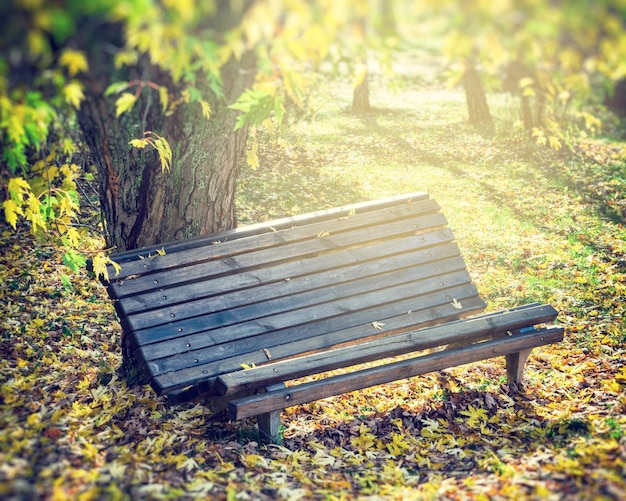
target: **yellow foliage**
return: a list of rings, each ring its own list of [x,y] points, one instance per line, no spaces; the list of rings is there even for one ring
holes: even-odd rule
[[[79,81],[75,80],[70,80],[63,88],[63,95],[65,99],[66,103],[72,106],[77,109],[79,109],[81,103],[85,98],[83,90],[83,85]]]
[[[254,170],[255,170],[259,167],[258,146],[256,139],[253,139],[250,143],[249,147],[246,151],[246,157],[248,165]]]
[[[3,202],[3,207],[5,214],[5,220],[16,230],[17,216],[20,215],[24,216],[21,206],[17,205],[13,200],[10,199]]]
[[[159,98],[161,103],[162,109],[164,113],[167,111],[169,101],[169,97],[168,88],[164,86],[160,86],[159,89]]]
[[[130,145],[136,148],[142,149],[146,147],[149,144],[147,139],[143,138],[145,139],[134,139],[129,142]]]
[[[114,65],[117,70],[125,66],[132,66],[136,64],[138,59],[139,55],[136,50],[123,50],[116,53],[114,60]]]
[[[133,93],[125,92],[117,99],[115,104],[116,106],[116,116],[120,117],[119,116],[124,113],[132,109],[136,101],[136,97]]]
[[[59,59],[59,64],[67,69],[69,76],[73,77],[79,73],[84,72],[88,70],[88,63],[85,54],[81,51],[74,50],[68,48],[63,51]]]
[[[199,102],[201,106],[203,116],[208,120],[211,118],[211,108],[210,103],[204,100],[199,100]]]
[[[96,276],[98,277],[102,276],[106,282],[109,280],[109,276],[108,272],[107,265],[111,265],[114,269],[117,276],[122,267],[117,263],[110,259],[111,258],[102,252],[97,252],[92,261],[93,270]]]

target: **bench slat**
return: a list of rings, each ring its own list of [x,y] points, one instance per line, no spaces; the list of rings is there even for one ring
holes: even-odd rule
[[[556,327],[543,329],[448,350],[419,357],[340,375],[267,393],[234,400],[229,403],[229,416],[237,420],[340,394],[448,368],[498,356],[516,353],[523,350],[563,340],[564,329]]]
[[[141,261],[163,249],[169,254],[209,246],[215,241],[232,241],[240,239],[311,223],[331,220],[347,216],[353,212],[363,213],[415,202],[428,199],[428,193],[422,192],[413,192],[370,201],[360,202],[338,207],[299,215],[291,216],[271,221],[252,224],[223,231],[207,236],[201,236],[163,244],[157,244],[138,249],[118,253],[112,256],[115,262],[122,264]],[[114,277],[114,268],[109,266],[109,276]],[[122,280],[125,274],[117,278]]]
[[[273,261],[283,261],[299,255],[313,255],[319,252],[324,252],[374,238],[388,238],[395,235],[406,234],[423,229],[446,225],[447,221],[434,200],[427,200],[383,211],[347,217],[343,220],[320,223],[273,232],[253,238],[222,243],[128,263],[124,267],[123,275],[119,274],[109,286],[111,294],[118,298],[142,292],[151,288],[165,288],[177,283],[193,282],[196,276],[205,276],[205,272],[214,275]],[[314,237],[329,234],[322,238]]]
[[[287,286],[294,287],[302,277],[315,274],[321,280],[326,276],[336,273],[348,273],[344,270],[333,271],[342,268],[366,266],[368,261],[385,258],[395,255],[411,253],[415,264],[438,258],[460,255],[458,248],[453,242],[454,238],[450,228],[443,228],[420,236],[412,235],[361,247],[352,248],[342,252],[266,266],[247,271],[243,270],[223,277],[210,277],[201,281],[171,288],[166,291],[160,290],[151,290],[144,293],[126,297],[123,301],[118,301],[118,314],[122,317],[149,311],[148,317],[153,317],[152,310],[169,307],[194,300],[214,298],[204,303],[214,310],[218,309],[215,303],[226,302],[226,297],[234,298],[238,293],[238,300],[244,297],[261,298],[261,287],[286,290]],[[181,315],[176,314],[177,319],[185,318]],[[250,293],[250,288],[254,288],[254,293]]]
[[[406,268],[407,259],[414,256],[404,255],[336,270],[318,275],[310,275],[248,290],[235,292],[210,299],[202,299],[127,317],[123,323],[131,329],[137,331],[148,329],[166,324],[172,325],[174,334],[183,334],[172,323],[173,318],[179,322],[188,318],[190,322],[201,324],[203,331],[235,324],[281,312],[301,309],[315,305],[376,290],[381,290],[391,286],[425,279],[465,268],[464,262],[453,245],[445,249],[438,249],[443,259],[417,264],[425,259],[415,258],[416,266]],[[158,341],[153,335],[148,334],[137,339],[140,344],[147,344]]]
[[[168,372],[156,361],[147,363],[153,375],[153,388],[160,394],[165,393],[207,380],[222,373],[241,369],[241,364],[257,364],[268,361],[266,349],[274,359],[279,359],[362,339],[369,336],[386,335],[457,319],[469,314],[478,313],[485,309],[485,304],[478,296],[475,286],[470,283],[464,283],[452,288],[396,301],[366,310],[309,324],[306,328],[294,327],[249,338],[215,347],[213,354],[217,361],[209,363],[194,363],[195,359],[187,360],[180,366],[188,365],[177,371]],[[460,310],[454,307],[450,301],[455,297],[462,306]],[[377,330],[371,323],[377,321],[384,324],[382,331]],[[191,352],[180,356],[191,358]]]
[[[389,243],[376,250],[377,259],[364,260],[366,253],[341,253],[336,255],[342,259],[338,260],[334,256],[308,260],[315,261],[322,271],[299,274],[297,265],[292,267],[267,268],[246,273],[246,281],[257,279],[256,284],[243,289],[233,289],[214,295],[213,285],[215,280],[194,284],[195,295],[181,303],[178,298],[170,300],[171,291],[167,291],[167,298],[161,298],[162,307],[156,309],[125,315],[125,322],[130,329],[138,330],[188,318],[248,305],[323,288],[328,289],[335,286],[402,269],[406,269],[409,264],[414,266],[430,264],[436,266],[441,260],[456,257],[462,260],[458,246],[452,242],[433,248],[422,249],[412,246],[410,237],[406,243],[399,242],[399,246]],[[259,277],[271,275],[273,279],[267,282],[261,282]],[[393,253],[404,248],[408,249],[400,255]],[[310,263],[303,263],[302,269],[310,268]],[[339,298],[342,294],[338,289],[333,294]],[[231,281],[237,282],[236,276],[230,276]],[[286,275],[284,271],[292,271],[294,275]],[[351,261],[346,265],[342,265],[346,261]]]
[[[216,391],[222,395],[239,393],[280,382],[371,361],[428,349],[443,345],[461,341],[470,343],[529,326],[553,321],[557,315],[556,309],[548,305],[540,305],[530,308],[522,308],[501,312],[499,314],[479,316],[461,321],[452,322],[416,331],[388,336],[371,341],[360,343],[356,352],[353,346],[344,347],[287,360],[270,363],[260,367],[220,375],[215,385]]]
[[[374,308],[383,314],[387,304],[424,294],[431,291],[441,291],[454,286],[470,282],[467,272],[454,263],[449,266],[446,274],[427,277],[373,291],[363,293],[355,296],[341,297],[335,300],[309,306],[305,308],[281,312],[264,317],[262,308],[256,310],[257,318],[234,324],[228,319],[229,325],[219,326],[220,314],[215,315],[214,324],[207,326],[213,330],[204,330],[196,334],[169,339],[167,343],[158,343],[141,346],[140,351],[144,360],[151,360],[175,354],[177,358],[167,362],[163,360],[158,363],[162,370],[175,370],[179,368],[183,358],[205,362],[220,354],[223,350],[222,346],[216,346],[234,339],[238,340],[261,334],[272,333],[286,329],[305,329],[308,337],[314,336],[318,325],[326,320],[335,319],[337,323],[344,323],[340,328],[345,328],[362,318],[366,309]],[[202,318],[197,329],[207,329],[206,319]],[[193,350],[198,345],[203,347],[199,350]],[[189,358],[184,355],[186,351],[190,352]],[[375,316],[369,322],[378,320]]]

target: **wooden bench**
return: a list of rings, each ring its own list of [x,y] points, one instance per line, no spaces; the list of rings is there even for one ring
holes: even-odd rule
[[[462,256],[438,204],[425,193],[415,193],[248,226],[209,236],[118,254],[112,258],[123,267],[118,277],[111,268],[107,288],[123,327],[123,350],[125,367],[143,376],[159,395],[166,393],[173,404],[204,398],[215,408],[226,405],[233,420],[257,416],[263,440],[277,439],[280,411],[287,407],[359,389],[496,356],[506,356],[508,381],[520,381],[525,361],[533,347],[563,340],[563,328],[544,325],[554,321],[558,313],[549,305],[532,304],[500,312],[468,317],[483,312],[485,305],[472,282]],[[289,384],[296,378],[408,354],[415,356],[388,361],[382,365],[359,367],[344,373],[301,384]]]

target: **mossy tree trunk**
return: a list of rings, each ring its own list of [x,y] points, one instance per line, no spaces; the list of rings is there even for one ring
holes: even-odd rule
[[[245,152],[247,133],[245,128],[234,131],[237,111],[228,109],[227,104],[234,101],[254,79],[254,62],[251,56],[244,56],[241,61],[229,61],[222,73],[224,98],[209,99],[213,111],[210,120],[204,117],[199,102],[182,103],[171,116],[164,116],[157,92],[145,86],[132,110],[116,118],[115,101],[118,96],[103,96],[109,82],[134,80],[153,81],[174,90],[170,95],[170,101],[179,97],[167,74],[144,62],[121,74],[114,69],[112,57],[101,51],[95,67],[91,67],[86,96],[78,115],[80,125],[97,167],[100,181],[100,196],[108,246],[120,251],[196,236],[234,227],[236,223],[235,204],[236,182],[240,164]],[[152,131],[167,139],[172,149],[173,157],[170,171],[163,171],[158,155],[152,148],[136,149],[129,144],[130,140],[142,138],[145,131]],[[199,80],[196,85],[206,96],[213,95],[206,84]],[[110,33],[106,41],[111,42]]]

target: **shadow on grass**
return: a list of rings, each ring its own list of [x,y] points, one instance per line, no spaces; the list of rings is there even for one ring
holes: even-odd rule
[[[585,149],[579,147],[577,153],[567,150],[555,151],[536,145],[532,139],[508,140],[506,130],[494,137],[491,133],[486,135],[484,130],[477,129],[467,122],[446,124],[436,128],[429,124],[420,124],[414,111],[406,110],[374,109],[370,112],[357,116],[362,127],[351,128],[348,133],[374,143],[386,142],[399,154],[397,158],[412,165],[425,164],[447,171],[459,178],[467,177],[468,171],[461,166],[465,163],[484,164],[485,167],[510,164],[514,162],[528,162],[531,168],[526,171],[519,169],[506,174],[514,176],[524,183],[536,182],[532,167],[549,180],[554,191],[561,192],[565,189],[575,194],[583,203],[588,204],[596,216],[619,225],[626,223],[626,199],[623,194],[626,183],[626,162],[619,147],[608,145],[587,145]],[[497,189],[496,185],[474,178],[486,198],[499,206],[508,208],[519,221],[541,228],[541,221],[537,221],[532,214],[515,208],[511,202],[511,195]],[[380,119],[393,119],[397,126],[381,125]],[[601,159],[601,163],[588,159],[589,154]],[[610,156],[621,157],[621,161],[611,161]],[[378,158],[383,164],[389,157]]]

